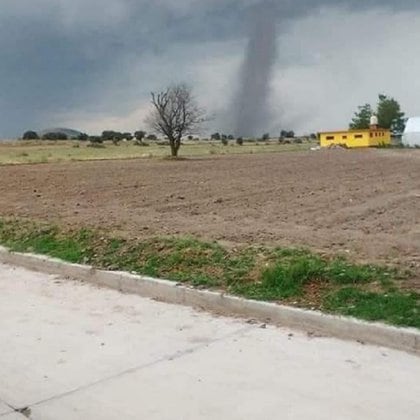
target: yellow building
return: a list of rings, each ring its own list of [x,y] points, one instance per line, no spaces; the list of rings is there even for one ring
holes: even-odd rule
[[[339,145],[349,148],[374,147],[387,145],[391,145],[391,131],[386,129],[382,129],[375,127],[371,127],[373,128],[360,130],[339,131],[318,133],[321,147],[329,147]]]

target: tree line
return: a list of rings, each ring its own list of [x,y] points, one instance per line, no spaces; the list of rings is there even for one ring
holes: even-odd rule
[[[48,132],[40,135],[35,131],[29,130],[24,133],[22,137],[23,140],[67,140],[90,141],[94,143],[102,143],[105,141],[111,141],[115,143],[123,141],[130,141],[134,140],[141,142],[146,139],[153,141],[159,140],[155,134],[148,134],[144,131],[136,131],[135,133],[114,131],[110,130],[103,131],[101,135],[97,136],[90,136],[85,133],[81,133],[76,136],[70,136],[64,132],[56,131]]]
[[[400,134],[404,131],[406,123],[405,113],[401,111],[401,106],[397,100],[381,93],[378,97],[378,101],[376,107],[372,107],[369,103],[359,106],[358,109],[349,125],[349,129],[368,129],[370,126],[371,117],[376,114],[379,126],[384,129],[389,129],[395,133]]]

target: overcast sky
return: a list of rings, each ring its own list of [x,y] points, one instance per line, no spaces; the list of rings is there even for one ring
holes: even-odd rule
[[[57,126],[74,128],[93,133],[107,129],[132,130],[143,128],[143,120],[149,106],[149,93],[174,82],[185,81],[193,85],[198,100],[214,117],[207,130],[231,131],[234,123],[233,98],[236,92],[247,39],[249,8],[259,1],[242,0],[0,0],[0,138],[19,136],[25,129],[40,129]],[[397,98],[408,115],[420,115],[420,11],[420,1],[414,0],[276,0],[278,28],[278,54],[270,89],[271,121],[266,131],[276,134],[281,129],[293,129],[301,133],[346,127],[357,105],[375,101],[377,93],[384,92]]]

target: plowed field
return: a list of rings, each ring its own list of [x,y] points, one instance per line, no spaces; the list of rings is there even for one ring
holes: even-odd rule
[[[53,164],[8,166],[0,167],[0,216],[16,216],[51,222],[70,227],[85,226],[97,227],[128,236],[137,237],[156,235],[193,235],[201,238],[218,240],[235,247],[244,244],[270,244],[305,246],[325,252],[341,252],[361,261],[398,261],[414,267],[420,264],[420,151],[377,150],[353,151],[332,150],[328,151],[198,158],[179,161],[155,160],[137,160],[86,162],[73,162]]]

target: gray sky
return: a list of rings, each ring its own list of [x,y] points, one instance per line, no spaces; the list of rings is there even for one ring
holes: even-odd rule
[[[207,130],[232,131],[234,122],[233,101],[236,92],[247,39],[249,10],[257,1],[247,0],[104,0],[1,0],[0,15],[0,137],[14,137],[29,129],[40,129],[53,126],[67,126],[95,133],[106,129],[133,130],[144,127],[142,121],[148,108],[149,92],[178,81],[186,81],[194,87],[198,99],[214,117]],[[300,133],[345,127],[359,104],[375,101],[377,93],[384,92],[399,99],[408,115],[420,115],[420,55],[416,53],[420,43],[420,2],[412,0],[277,0],[278,54],[270,86],[270,121],[266,130],[275,134],[281,129],[294,129]]]

